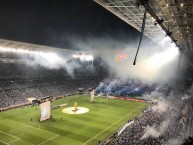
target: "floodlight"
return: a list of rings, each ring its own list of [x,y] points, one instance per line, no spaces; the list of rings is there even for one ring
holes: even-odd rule
[[[159,67],[163,66],[163,65],[168,63],[174,59],[178,54],[179,51],[178,50],[176,47],[172,47],[168,49],[168,50],[161,53],[159,53],[155,55],[150,58],[151,65],[153,65],[155,67]]]

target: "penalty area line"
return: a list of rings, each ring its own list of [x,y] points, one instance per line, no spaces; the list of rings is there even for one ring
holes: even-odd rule
[[[9,145],[9,144],[1,140],[0,141],[1,142],[4,144]]]
[[[8,144],[9,145],[9,144],[17,141],[21,139],[15,136],[10,134],[3,131],[0,131],[1,132],[14,138],[16,139],[5,144]],[[5,143],[6,142],[1,141],[1,142]]]
[[[10,134],[3,131],[0,131],[1,132],[12,137],[16,138],[17,139],[21,139],[15,136]]]
[[[89,139],[89,140],[82,144],[83,145],[85,145],[92,140],[101,134],[105,131],[110,128],[114,125],[118,123],[120,121],[126,117],[131,113],[139,109],[140,108],[144,107],[145,106],[140,106],[138,107],[124,116],[109,126],[103,130],[93,137]]]
[[[28,127],[29,127],[40,130],[46,132],[51,133],[49,134],[54,134],[55,136],[37,145],[41,145],[59,136],[58,134],[45,130],[44,130],[40,128],[33,127],[33,126],[22,123],[8,119],[5,119],[22,125],[24,125]],[[9,144],[8,143],[8,145],[9,145]]]
[[[19,138],[15,140],[8,143],[9,144],[17,141],[21,139]]]
[[[29,124],[31,126],[30,124],[34,125],[33,124],[38,126],[39,129],[41,129],[40,125],[36,123],[26,123]]]
[[[54,139],[55,138],[59,136],[57,133],[57,135],[43,142],[37,145],[41,145],[49,141]]]
[[[29,127],[39,130],[50,133],[50,134],[59,135],[57,134],[52,132],[39,128],[34,127],[30,125],[23,123],[22,123],[8,119],[4,119],[6,120],[10,120],[8,121],[14,122],[18,124],[19,124]]]

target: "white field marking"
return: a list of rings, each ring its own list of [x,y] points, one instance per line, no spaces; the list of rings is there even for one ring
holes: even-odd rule
[[[45,132],[52,133],[50,134],[58,135],[58,134],[45,130],[44,130],[40,128],[39,129],[35,127],[22,123],[8,119],[4,119],[7,120],[20,124],[30,127],[36,129],[41,130]]]
[[[21,138],[19,138],[15,136],[10,134],[3,131],[0,131],[1,132],[14,138],[16,138],[16,139],[5,144],[9,144],[16,141],[20,139]],[[3,140],[2,142],[4,143]]]
[[[20,139],[16,139],[16,140],[9,142],[8,144],[18,141]]]
[[[0,142],[5,143],[3,144],[9,145],[9,144],[5,142],[0,140]]]
[[[40,130],[41,126],[39,124],[35,123],[26,123],[28,124],[32,124],[37,125]]]
[[[40,145],[41,145],[55,138],[59,136],[58,133],[57,135],[39,144]]]
[[[131,113],[135,111],[140,108],[144,107],[145,106],[140,106],[138,107],[134,110],[131,112],[130,112],[118,120],[108,127],[104,129],[104,130],[100,132],[96,135],[81,145],[84,145],[88,143],[88,142],[92,140],[99,135],[114,125],[118,122],[125,118],[126,117]]]
[[[44,130],[40,128],[39,127],[40,130],[53,134],[55,134],[55,136],[39,144],[40,145],[45,143],[48,142],[48,141],[53,139],[59,136],[58,134],[45,130]],[[32,126],[22,123],[8,119],[5,120],[9,120],[13,122],[27,126],[35,129],[39,129]]]
[[[17,139],[21,139],[15,136],[10,134],[3,131],[0,131],[1,132],[8,135],[13,137]]]

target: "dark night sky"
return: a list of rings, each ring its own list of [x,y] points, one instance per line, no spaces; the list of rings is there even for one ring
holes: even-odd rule
[[[99,5],[91,0],[2,0],[0,3],[0,38],[25,42],[32,43],[57,47],[67,48],[71,47],[69,43],[69,39],[68,36],[77,36],[86,39],[92,36],[97,38],[104,37],[108,37],[119,40],[124,41],[129,40],[133,40],[138,38],[139,32],[121,20]]]

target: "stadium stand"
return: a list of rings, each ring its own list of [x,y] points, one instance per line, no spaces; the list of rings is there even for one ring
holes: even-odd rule
[[[52,96],[56,97],[60,96],[64,96],[78,92],[78,88],[84,88],[84,92],[89,88],[96,88],[105,76],[105,72],[99,73],[101,72],[90,73],[77,71],[76,69],[73,77],[68,75],[64,69],[53,70],[49,70],[40,66],[32,67],[24,64],[8,63],[1,63],[0,68],[0,104],[0,108],[3,108],[25,103],[28,102],[27,98],[33,97],[38,99],[47,96]],[[188,100],[188,103],[186,100],[182,100],[181,96],[171,95],[173,96],[167,99],[173,102],[173,106],[177,106],[179,108],[170,109],[163,113],[160,113],[154,110],[149,109],[140,114],[138,117],[134,118],[134,122],[131,126],[127,128],[118,136],[116,131],[113,136],[113,140],[107,144],[114,145],[123,145],[127,144],[138,145],[159,145],[166,144],[177,141],[185,141],[184,145],[190,144],[191,140],[190,136],[193,134],[192,128],[193,120],[192,115],[193,111],[191,106],[192,100]],[[153,127],[158,129],[162,123],[168,119],[170,117],[170,122],[167,128],[161,133],[157,137],[150,135],[143,137],[145,132],[148,127]],[[159,90],[163,93],[165,89],[167,96],[171,91],[169,87],[169,90],[167,85]],[[139,82],[135,82],[132,84],[134,88],[144,86]],[[186,113],[181,112],[185,105],[189,105],[188,109]],[[146,87],[146,90],[152,92],[151,88]],[[101,90],[105,93],[106,88]],[[99,144],[104,144],[101,140]],[[154,86],[153,92],[156,87]],[[185,140],[183,139],[188,138]]]
[[[30,97],[41,98],[47,96],[64,96],[67,94],[71,94],[77,92],[80,87],[86,90],[90,87],[96,87],[103,78],[104,76],[99,73],[94,73],[91,75],[86,72],[81,72],[75,69],[74,76],[70,76],[64,69],[59,69],[55,70],[49,69],[39,66],[32,67],[24,64],[12,63],[0,63],[0,108],[6,107],[23,103],[27,102],[26,98],[32,98]]]
[[[127,144],[138,145],[160,145],[167,144],[165,145],[176,144],[190,144],[192,143],[192,138],[188,135],[192,135],[192,125],[193,121],[192,116],[192,103],[191,105],[192,100],[186,101],[183,102],[180,97],[175,99],[176,95],[175,97],[171,97],[170,100],[173,104],[177,108],[170,108],[168,111],[161,113],[157,111],[149,109],[145,111],[140,115],[136,118],[135,117],[134,122],[131,126],[124,130],[122,134],[118,136],[115,136],[115,139],[109,144],[112,145],[123,145]],[[183,108],[188,108],[185,112],[181,110],[186,110]],[[145,135],[143,135],[147,132],[149,132]],[[183,139],[184,140],[186,141],[183,143]],[[164,124],[165,122],[165,126],[164,128]],[[184,139],[187,138],[186,140]]]

